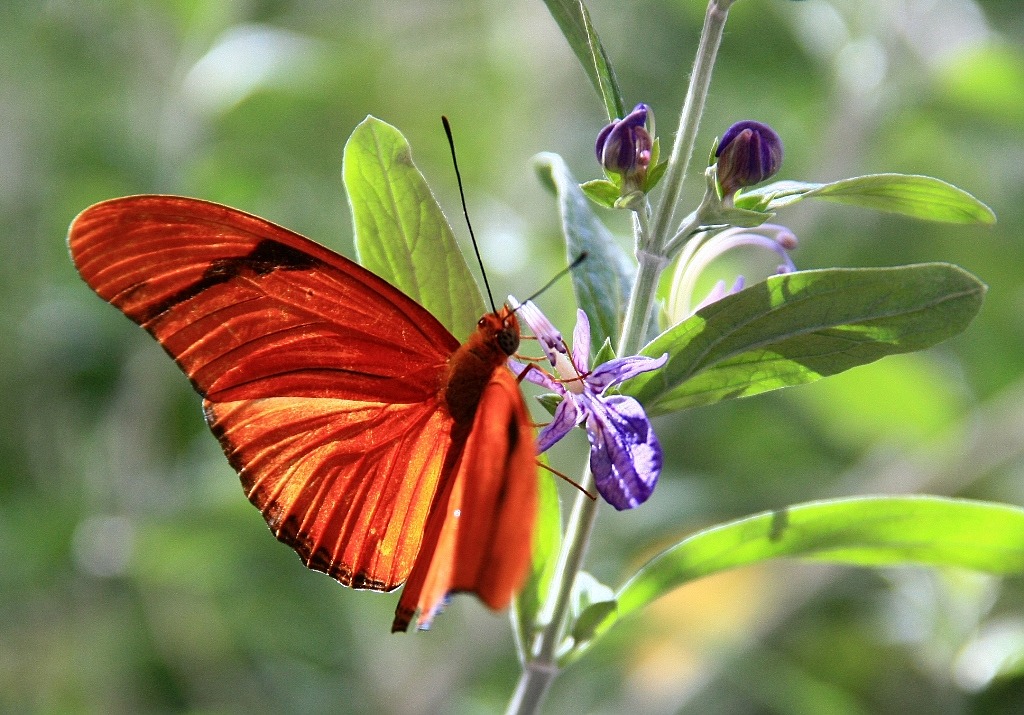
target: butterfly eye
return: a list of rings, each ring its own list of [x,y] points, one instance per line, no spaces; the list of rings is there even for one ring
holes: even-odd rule
[[[518,331],[510,327],[504,327],[496,333],[496,341],[501,350],[507,355],[513,355],[518,349],[520,341]]]

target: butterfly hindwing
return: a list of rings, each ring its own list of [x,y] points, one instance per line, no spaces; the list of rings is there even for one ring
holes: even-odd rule
[[[533,527],[537,508],[536,446],[529,414],[517,382],[510,371],[499,366],[486,384],[476,415],[453,476],[438,499],[436,510],[428,523],[421,554],[401,596],[392,630],[405,630],[418,612],[417,627],[426,629],[450,592],[473,593],[495,611],[507,607],[523,582],[530,564]]]
[[[294,547],[308,567],[325,572],[351,587],[390,591],[406,579],[419,552],[424,527],[450,446],[451,419],[436,408],[427,411],[422,404],[378,404],[323,398],[295,398],[285,397],[204,404],[208,421],[238,472],[248,498],[262,511],[275,536]]]

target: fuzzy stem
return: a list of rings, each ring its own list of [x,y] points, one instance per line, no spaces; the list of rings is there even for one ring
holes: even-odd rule
[[[664,191],[655,214],[650,238],[652,242],[648,250],[661,256],[681,193],[687,167],[694,148],[700,118],[703,112],[709,88],[714,65],[720,45],[729,9],[736,0],[711,0],[708,6],[699,46],[682,112],[676,137],[663,181]]]
[[[581,492],[576,497],[547,599],[538,619],[543,628],[533,643],[532,657],[526,665],[507,711],[508,715],[538,712],[548,689],[560,670],[556,662],[557,648],[562,638],[562,631],[571,603],[571,595],[576,576],[582,565],[597,512],[598,501]],[[592,474],[587,467],[580,482],[587,492],[594,488]]]
[[[721,42],[729,8],[736,0],[711,0],[708,6],[694,67],[681,114],[680,121],[663,182],[664,191],[648,232],[638,239],[638,272],[627,307],[623,334],[619,347],[619,355],[635,354],[644,343],[661,273],[667,265],[669,229],[680,197],[687,167],[694,149],[699,122],[705,106],[714,65]]]
[[[660,275],[668,263],[667,259],[640,249],[637,253],[638,270],[627,306],[622,337],[619,346],[618,355],[623,356],[636,354],[645,342],[649,320],[655,300]]]

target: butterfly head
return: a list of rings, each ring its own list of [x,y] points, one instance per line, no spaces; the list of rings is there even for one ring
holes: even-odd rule
[[[477,328],[483,336],[486,343],[495,345],[507,356],[513,355],[518,349],[520,342],[520,329],[518,320],[511,308],[506,305],[495,312],[483,315],[478,322]]]

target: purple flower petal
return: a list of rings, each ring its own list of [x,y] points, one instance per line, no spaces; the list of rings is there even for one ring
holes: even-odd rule
[[[542,453],[562,438],[578,424],[580,415],[575,401],[567,395],[557,407],[551,423],[544,427],[538,435],[537,442],[538,453]]]
[[[727,295],[725,280],[719,279],[715,284],[706,297],[698,303],[691,309],[694,314],[708,305],[717,302]]]
[[[592,388],[595,392],[600,393],[611,386],[620,383],[637,375],[660,368],[667,362],[668,357],[667,353],[659,358],[652,358],[644,356],[633,356],[613,359],[597,367],[587,378],[587,385]]]
[[[639,168],[644,171],[649,162],[652,139],[645,128],[649,110],[646,104],[640,103],[623,119],[614,121],[602,129],[598,136],[595,148],[598,161],[607,170],[616,174],[633,173],[638,170],[638,157],[646,157]]]
[[[551,391],[560,393],[564,392],[564,387],[550,376],[549,374],[539,369],[528,369],[528,366],[514,359],[509,358],[506,363],[515,376],[541,386]],[[522,376],[525,370],[525,377]]]
[[[777,173],[782,163],[783,153],[782,143],[777,133],[765,124],[751,120],[745,120],[734,124],[725,132],[716,151],[718,159],[718,177],[724,196],[730,196],[740,188],[754,185],[763,181]]]
[[[747,282],[740,275],[730,290],[724,282],[717,284],[703,300],[695,301],[695,288],[708,266],[724,253],[736,248],[749,246],[773,252],[782,260],[778,273],[795,271],[796,267],[788,252],[797,246],[797,238],[787,227],[767,223],[753,228],[735,227],[729,228],[700,243],[688,244],[695,247],[677,266],[669,301],[673,308],[674,318],[680,320],[687,318],[699,310],[727,296],[741,291]]]
[[[662,464],[662,450],[642,407],[635,399],[625,396],[614,396],[592,401],[586,429],[591,445],[590,463],[597,488],[603,498],[619,510],[635,508],[648,499],[656,484]]]
[[[642,127],[646,124],[649,107],[644,103],[638,103],[630,113],[620,121],[623,123],[635,127]]]
[[[626,172],[635,166],[636,150],[635,129],[623,119],[613,126],[606,138],[602,149],[601,160],[602,165],[610,171],[617,173]]]
[[[590,335],[591,337],[589,318],[582,309],[577,309],[577,321],[573,335],[573,362],[579,374],[586,374],[589,367],[590,351]]]
[[[599,133],[596,142],[595,150],[598,162],[603,164],[603,159],[604,147],[607,141],[609,135],[618,122],[612,122],[605,126]]]
[[[520,304],[512,305],[519,313],[541,345],[551,365],[555,365],[556,353],[568,354],[568,349],[561,334],[539,308],[530,301]],[[515,299],[509,296],[510,304]]]

